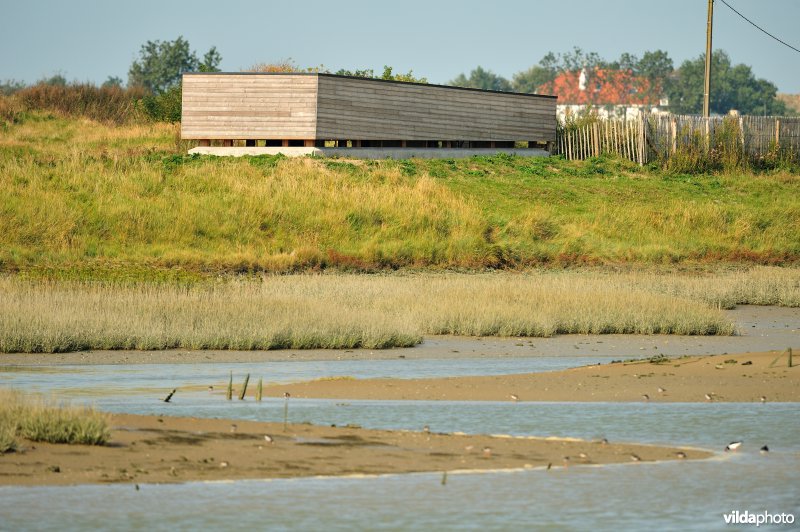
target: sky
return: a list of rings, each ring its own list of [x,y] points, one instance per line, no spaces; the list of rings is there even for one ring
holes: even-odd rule
[[[480,65],[508,78],[537,63],[549,51],[566,52],[577,46],[611,61],[625,51],[640,56],[646,50],[665,49],[676,64],[704,54],[707,0],[587,0],[469,1],[406,0],[402,2],[289,0],[250,2],[230,0],[39,1],[0,0],[3,23],[0,33],[0,80],[34,81],[60,73],[70,80],[102,83],[111,75],[127,80],[128,69],[147,40],[172,40],[183,35],[200,58],[213,45],[222,54],[222,71],[238,71],[260,62],[272,62],[290,58],[300,67],[324,65],[329,70],[371,68],[379,73],[388,64],[397,72],[410,70],[434,83],[444,83]],[[756,76],[774,82],[780,92],[800,93],[800,55],[759,32],[717,0],[714,11],[713,45],[728,52],[733,62],[750,65]],[[800,49],[800,0],[726,0],[729,4],[774,35]]]

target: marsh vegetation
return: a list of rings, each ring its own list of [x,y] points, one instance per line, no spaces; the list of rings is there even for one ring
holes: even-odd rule
[[[74,406],[35,395],[26,395],[18,391],[9,389],[0,389],[0,453],[17,450],[19,437],[38,442],[101,445],[105,443],[111,435],[107,420],[107,415],[85,406]]]
[[[223,349],[382,348],[417,345],[425,335],[536,336],[576,333],[598,333],[731,335],[736,331],[720,310],[743,303],[800,306],[800,270],[762,267],[723,274],[691,274],[578,272],[573,271],[481,274],[429,273],[377,275],[335,274],[269,276],[227,279],[189,284],[163,283],[158,284],[25,280],[15,277],[0,278],[0,352],[56,352],[92,349]]]

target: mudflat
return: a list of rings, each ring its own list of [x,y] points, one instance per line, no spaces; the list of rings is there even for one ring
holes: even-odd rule
[[[281,396],[288,391],[293,397],[367,400],[467,400],[490,401],[603,401],[702,402],[706,401],[749,402],[767,401],[800,402],[800,357],[795,356],[794,367],[788,367],[788,354],[780,351],[672,358],[658,357],[648,360],[624,362],[620,361],[559,371],[511,375],[408,379],[359,379],[345,378],[327,379],[264,387],[264,395]]]
[[[544,438],[495,436],[362,429],[358,427],[333,427],[297,424],[267,423],[231,420],[109,414],[112,434],[109,444],[102,446],[53,444],[23,441],[20,451],[0,455],[0,485],[62,485],[96,483],[171,483],[193,481],[305,477],[323,475],[366,475],[431,471],[484,470],[519,468],[559,468],[593,464],[640,463],[662,460],[708,458],[712,453],[701,450],[610,442]]]

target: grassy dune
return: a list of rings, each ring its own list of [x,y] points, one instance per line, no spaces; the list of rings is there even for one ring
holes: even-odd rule
[[[91,408],[71,406],[55,402],[39,396],[28,396],[14,390],[0,389],[0,453],[16,450],[18,435],[32,441],[60,443],[102,445],[109,439],[110,433],[106,415],[100,413]]]
[[[800,306],[800,271],[775,268],[758,268],[721,275],[691,276],[638,273],[619,274],[562,272],[467,274],[358,275],[349,274],[266,276],[261,279],[244,279],[192,284],[129,284],[29,281],[10,276],[0,280],[0,352],[58,352],[88,349],[186,349],[379,348],[416,345],[425,334],[524,336],[546,336],[568,333],[699,334],[734,334],[734,329],[718,308],[748,303]]]
[[[800,176],[783,173],[752,175],[670,175],[615,160],[568,162],[558,159],[525,159],[499,156],[459,160],[359,161],[305,159],[189,157],[177,136],[177,127],[163,124],[111,126],[80,119],[67,119],[31,114],[20,123],[5,126],[0,139],[0,270],[50,277],[154,278],[163,275],[203,276],[216,272],[291,271],[333,267],[360,271],[404,267],[463,268],[520,268],[534,265],[719,263],[797,264],[800,251]]]

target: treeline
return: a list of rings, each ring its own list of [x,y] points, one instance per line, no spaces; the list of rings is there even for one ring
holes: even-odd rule
[[[645,52],[641,57],[625,52],[617,60],[607,60],[592,52],[586,52],[576,47],[572,51],[560,54],[549,52],[535,65],[517,73],[509,80],[479,65],[467,75],[461,74],[449,82],[453,85],[492,90],[528,93],[553,93],[553,83],[560,74],[577,72],[585,69],[586,78],[585,85],[591,91],[597,82],[598,73],[609,70],[622,72],[648,80],[647,86],[656,100],[662,97],[668,98],[670,111],[679,114],[699,114],[702,110],[705,55],[684,61],[677,69],[666,51],[660,50]],[[712,53],[712,89],[710,101],[712,113],[725,114],[734,108],[743,114],[758,115],[784,115],[789,112],[785,102],[777,98],[777,87],[768,80],[756,78],[750,66],[734,63],[725,51],[717,50]]]
[[[127,87],[120,77],[111,76],[100,86],[85,82],[69,82],[61,73],[41,80],[30,86],[15,80],[0,82],[0,123],[13,123],[22,120],[27,111],[44,110],[70,116],[82,116],[95,120],[118,124],[138,120],[176,122],[181,120],[181,76],[187,72],[218,72],[222,57],[214,46],[201,57],[182,36],[172,41],[147,41],[140,49],[139,56],[129,67]],[[258,63],[244,70],[254,72],[321,72],[352,76],[408,82],[427,83],[427,79],[415,76],[411,70],[406,73],[395,72],[387,64],[379,75],[371,69],[341,70],[332,72],[323,66],[301,68],[290,59],[270,63]]]
[[[222,57],[214,46],[200,57],[182,36],[172,41],[146,41],[129,68],[127,84],[119,77],[111,76],[100,86],[89,83],[69,82],[60,74],[28,86],[18,81],[0,82],[0,122],[17,122],[29,110],[44,110],[117,123],[140,119],[175,122],[181,119],[181,75],[186,72],[218,72]],[[704,56],[684,61],[677,69],[666,51],[646,51],[641,57],[625,52],[617,60],[607,60],[594,53],[577,48],[565,53],[548,53],[536,64],[513,75],[510,80],[478,66],[467,75],[461,74],[448,83],[457,86],[527,93],[557,93],[559,76],[571,72],[570,84],[578,78],[574,74],[583,70],[585,77],[583,83],[591,101],[603,106],[598,86],[615,78],[604,74],[613,71],[625,74],[616,78],[646,80],[631,87],[621,87],[622,92],[640,91],[652,102],[667,97],[669,110],[678,114],[699,114],[702,108],[704,65]],[[723,50],[713,52],[711,113],[725,114],[734,109],[749,115],[778,115],[795,114],[777,95],[777,87],[766,79],[757,79],[748,65],[734,63]],[[427,83],[427,78],[415,76],[412,71],[396,74],[391,66],[386,66],[379,74],[371,69],[339,70],[334,74],[409,82]],[[271,63],[258,63],[244,70],[256,72],[331,72],[322,65],[304,68],[288,59]]]

